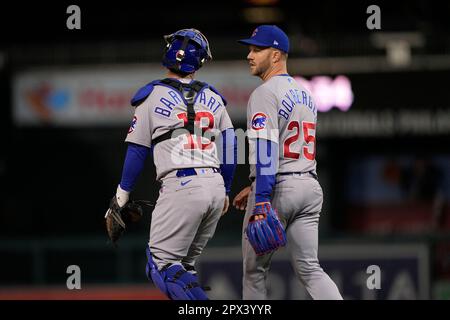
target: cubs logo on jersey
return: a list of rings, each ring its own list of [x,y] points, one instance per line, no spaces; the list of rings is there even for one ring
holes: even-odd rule
[[[128,133],[132,133],[135,129],[137,121],[137,117],[135,116],[134,116],[130,127],[128,131]]]
[[[261,130],[265,128],[266,127],[267,119],[267,115],[261,112],[254,114],[251,121],[252,127],[252,129],[257,130]]]

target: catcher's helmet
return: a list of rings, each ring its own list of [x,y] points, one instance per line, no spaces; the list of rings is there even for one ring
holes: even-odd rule
[[[190,29],[183,29],[169,35],[164,36],[165,41],[167,42],[162,61],[163,65],[169,69],[186,73],[192,73],[199,69],[205,62],[212,59],[208,41],[204,35],[198,30],[192,28]]]

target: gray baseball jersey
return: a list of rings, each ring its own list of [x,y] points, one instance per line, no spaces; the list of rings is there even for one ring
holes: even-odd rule
[[[323,199],[322,189],[318,181],[309,174],[304,173],[316,170],[315,150],[316,146],[315,133],[317,118],[317,110],[309,92],[288,75],[279,75],[271,78],[260,86],[252,93],[248,105],[247,113],[250,150],[250,163],[255,163],[255,138],[267,139],[278,143],[278,173],[299,173],[290,175],[277,175],[272,195],[272,206],[277,210],[280,220],[285,228],[294,269],[297,276],[304,285],[313,299],[342,299],[337,286],[321,267],[318,258],[318,238],[319,220]],[[267,298],[266,279],[273,253],[260,256],[256,255],[244,232],[255,207],[255,182],[253,182],[252,191],[248,198],[247,208],[243,225],[242,242],[244,274],[243,279],[243,299],[259,300]],[[251,165],[250,177],[255,177],[255,164]]]
[[[315,171],[316,167],[315,152],[315,136],[317,117],[317,110],[311,94],[291,77],[286,75],[281,75],[273,77],[253,91],[248,102],[247,113],[247,123],[249,142],[250,177],[255,177],[255,138],[264,138],[278,143],[279,149],[279,163],[278,172],[300,172]]]
[[[134,118],[125,141],[145,146],[150,147],[153,140],[172,129],[182,128],[187,118],[186,106],[178,92],[174,89],[164,86],[156,85],[147,99],[136,108]],[[206,137],[199,137],[183,134],[174,139],[163,141],[155,145],[154,154],[154,161],[157,173],[157,180],[172,170],[177,169],[197,167],[210,167],[219,168],[220,164],[215,143],[211,143]],[[196,115],[196,125],[216,134],[233,126],[225,107],[222,98],[208,88],[198,94],[194,108]]]

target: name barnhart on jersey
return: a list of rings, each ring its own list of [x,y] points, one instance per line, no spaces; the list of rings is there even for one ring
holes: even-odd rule
[[[305,106],[310,109],[313,113],[316,118],[317,114],[317,110],[314,102],[311,96],[306,92],[302,90],[295,89],[291,89],[285,93],[283,100],[282,98],[280,109],[279,107],[278,115],[282,117],[287,120],[297,104],[301,104]]]
[[[155,107],[154,112],[159,115],[169,118],[174,108],[178,105],[185,105],[181,98],[180,94],[170,89],[165,96],[161,97],[159,101],[161,105]],[[203,89],[197,98],[196,103],[201,104],[205,106],[214,113],[223,105],[220,100],[216,99],[211,95],[207,95]]]

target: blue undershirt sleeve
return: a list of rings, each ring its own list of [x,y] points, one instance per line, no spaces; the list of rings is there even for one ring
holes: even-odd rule
[[[221,173],[223,177],[225,185],[226,192],[227,196],[230,193],[237,162],[237,139],[233,128],[230,128],[222,131],[222,159],[220,167]]]
[[[152,149],[148,147],[132,143],[129,143],[128,146],[123,168],[121,181],[119,186],[124,190],[129,192],[133,190],[136,181],[144,166],[147,156],[151,153]]]
[[[276,175],[278,168],[278,144],[272,141],[263,139],[256,139],[256,178],[255,182],[256,186],[255,193],[255,203],[264,202],[270,202],[272,192],[275,182]]]

